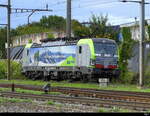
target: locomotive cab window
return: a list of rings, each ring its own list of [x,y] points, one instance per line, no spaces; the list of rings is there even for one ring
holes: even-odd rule
[[[82,52],[82,46],[79,46],[79,54],[83,53]]]
[[[116,44],[112,43],[95,43],[94,45],[96,54],[102,54],[111,55],[112,56],[117,55],[117,48]]]

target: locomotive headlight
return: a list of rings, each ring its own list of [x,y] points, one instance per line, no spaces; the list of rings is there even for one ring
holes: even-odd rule
[[[118,58],[118,55],[114,55],[114,57]]]
[[[91,59],[90,60],[90,65],[95,65],[96,64],[95,60]]]
[[[101,57],[103,55],[101,54],[96,54],[96,57]]]

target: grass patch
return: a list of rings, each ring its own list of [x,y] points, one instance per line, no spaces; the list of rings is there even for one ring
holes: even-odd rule
[[[91,88],[95,89],[108,90],[114,90],[125,91],[129,91],[144,92],[150,92],[150,88],[141,89],[137,88],[137,85],[125,84],[121,84],[117,83],[113,84],[109,84],[108,87],[100,87],[99,84],[95,83],[69,83],[66,81],[57,82],[55,81],[51,81],[47,82],[41,81],[37,80],[39,81],[25,80],[10,80],[12,81],[4,80],[0,80],[0,83],[10,83],[14,82],[15,84],[19,84],[34,85],[39,85],[43,86],[48,83],[52,84],[50,85],[54,87],[56,86],[65,87],[69,87],[84,88]]]
[[[28,90],[17,88],[16,87],[15,92],[22,93],[35,94],[39,95],[46,94],[44,92],[40,91]],[[47,94],[54,95],[61,95],[63,93],[57,92],[50,92]],[[11,91],[11,88],[0,88],[0,91]]]
[[[102,108],[101,108],[97,111],[100,112],[108,112],[108,109]]]
[[[17,92],[22,93],[35,94],[40,95],[44,93],[40,91],[28,90],[18,88],[14,90]]]
[[[0,91],[10,91],[10,88],[0,88]]]
[[[63,93],[59,92],[49,92],[49,94],[54,95],[61,95]]]
[[[55,103],[54,102],[50,100],[50,101],[47,102],[47,105],[55,105]]]
[[[32,103],[32,100],[30,99],[26,99],[12,98],[6,98],[0,97],[0,103],[4,103],[8,102],[13,103],[19,103],[23,102],[28,103]]]
[[[15,92],[22,93],[36,94],[38,94],[39,95],[44,93],[45,92],[38,91],[28,90],[17,88],[16,87]],[[7,91],[11,91],[11,88],[0,88],[0,91],[5,91],[3,92]]]
[[[40,81],[36,80],[38,81],[26,80],[10,80],[2,79],[1,78],[0,83],[13,83],[14,82],[16,84],[20,84],[33,85],[44,85],[48,83],[43,81]]]

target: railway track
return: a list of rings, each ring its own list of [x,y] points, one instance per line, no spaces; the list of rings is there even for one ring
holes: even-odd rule
[[[150,93],[140,92],[136,92],[120,91],[105,90],[91,89],[83,89],[79,88],[63,87],[51,87],[50,91],[55,92],[60,92],[65,94],[69,94],[70,96],[83,97],[87,97],[98,98],[106,100],[116,100],[132,102],[136,102],[139,103],[137,102],[146,103],[150,103]],[[43,91],[42,86],[25,85],[23,85],[15,84],[14,87],[17,88],[28,89],[30,90]],[[13,85],[11,84],[0,84],[0,87],[10,87]]]
[[[123,108],[136,110],[141,111],[146,111],[150,109],[150,103],[133,102],[125,101],[115,100],[111,99],[107,100],[98,98],[94,98],[80,97],[71,97],[51,95],[43,95],[27,94],[23,93],[9,92],[0,92],[0,97],[16,98],[27,99],[33,99],[45,101],[50,100],[56,101],[62,103],[64,103],[79,104],[95,106],[104,107],[110,108],[116,106],[114,107],[118,107]]]

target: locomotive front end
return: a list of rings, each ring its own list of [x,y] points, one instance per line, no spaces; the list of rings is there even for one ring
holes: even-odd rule
[[[107,77],[111,78],[113,76],[118,77],[120,72],[118,68],[118,53],[117,44],[112,40],[103,39],[100,41],[99,41],[95,39],[96,40],[93,40],[95,55],[95,60],[92,62],[95,67],[94,69],[94,73],[100,75],[102,75],[102,77]]]

